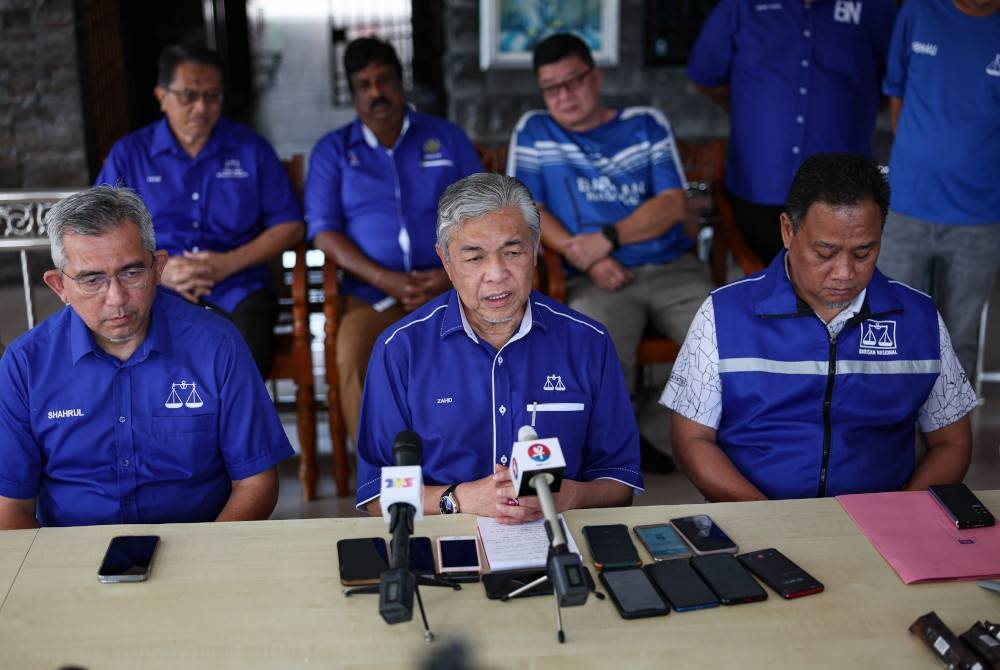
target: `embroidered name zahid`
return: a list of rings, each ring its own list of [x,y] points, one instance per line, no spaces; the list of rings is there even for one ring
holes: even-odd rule
[[[48,411],[48,419],[57,419],[75,417],[82,417],[84,414],[82,409],[66,409],[62,410]]]

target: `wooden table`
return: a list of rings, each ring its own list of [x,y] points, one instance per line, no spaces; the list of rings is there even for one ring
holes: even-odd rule
[[[710,513],[746,551],[775,545],[826,584],[823,594],[786,602],[772,593],[765,602],[628,621],[621,619],[610,601],[591,598],[585,606],[563,610],[567,644],[556,643],[553,600],[543,596],[504,603],[486,600],[481,584],[466,585],[461,592],[429,588],[421,589],[436,642],[424,643],[418,615],[410,622],[389,627],[379,618],[375,596],[342,597],[335,544],[340,538],[386,534],[382,520],[354,518],[215,524],[45,529],[38,531],[0,612],[0,668],[54,668],[71,663],[90,668],[193,668],[414,667],[429,654],[461,639],[470,650],[474,667],[590,668],[801,667],[871,667],[936,668],[940,665],[907,628],[918,616],[934,609],[957,634],[978,619],[1000,620],[1000,598],[968,581],[905,586],[833,499],[773,502],[642,507],[568,512],[565,517],[579,542],[581,525],[596,523],[650,523],[692,513]],[[99,584],[95,572],[111,536],[150,532],[163,536],[149,582],[135,584]],[[474,533],[474,517],[432,517],[417,523],[417,534],[435,536]],[[0,558],[9,558],[20,538],[1,534]],[[1000,490],[979,494],[987,506],[1000,510]]]
[[[0,532],[0,608],[1,608],[10,589],[14,582],[17,575],[36,535],[37,530],[20,530],[16,531],[6,531]]]

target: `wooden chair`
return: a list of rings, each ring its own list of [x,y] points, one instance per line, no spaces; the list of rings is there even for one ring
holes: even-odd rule
[[[347,448],[347,428],[343,413],[339,388],[339,377],[336,358],[336,346],[340,315],[340,305],[338,267],[331,257],[325,256],[322,273],[323,314],[325,318],[324,335],[324,356],[325,378],[327,385],[328,418],[333,454],[332,473],[336,486],[338,496],[343,497],[350,493],[349,484],[350,467]]]
[[[280,257],[277,265],[278,279],[275,283],[279,304],[279,316],[274,339],[274,356],[268,380],[291,379],[296,387],[296,423],[301,452],[299,474],[306,500],[315,499],[316,473],[316,412],[315,389],[310,342],[308,270],[306,263],[307,243],[301,242],[295,248],[295,264],[289,273],[284,272]],[[303,156],[297,154],[283,163],[296,194],[301,200],[303,183]]]

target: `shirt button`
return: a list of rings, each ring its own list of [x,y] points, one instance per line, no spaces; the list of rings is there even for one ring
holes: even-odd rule
[[[811,37],[811,30],[807,29],[806,28],[803,32],[803,35],[808,38],[809,37]],[[807,5],[806,5],[807,7],[809,6]]]
[[[809,61],[806,59],[802,59],[801,64],[804,67],[808,67],[809,65]]]
[[[192,221],[192,227],[196,229],[198,228],[200,224],[199,223],[198,221],[194,221],[193,223]]]
[[[792,149],[792,153],[795,154],[799,154],[800,150],[798,146],[793,146]]]
[[[118,420],[119,420],[120,423],[125,423],[126,421],[126,417],[122,416],[120,416]]]
[[[507,455],[503,455],[500,460],[500,464],[505,466],[507,462],[508,458]]]
[[[124,468],[128,468],[130,464],[130,461],[127,459],[123,459],[122,462],[122,467]]]
[[[199,193],[195,192],[191,195],[192,200],[197,201],[199,198]]]
[[[807,91],[807,88],[805,87],[801,87],[800,86],[799,91],[801,95],[806,95]]]
[[[804,123],[804,118],[802,115],[798,115],[796,118],[796,122],[800,124]]]
[[[504,415],[506,412],[507,411],[505,406],[504,405],[500,405],[502,406],[499,406],[498,411],[501,415]]]
[[[504,363],[503,359],[501,355],[499,358],[498,356],[498,364],[501,365]]]

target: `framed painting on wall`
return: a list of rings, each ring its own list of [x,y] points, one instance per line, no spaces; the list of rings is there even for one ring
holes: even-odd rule
[[[533,50],[536,44],[552,33],[569,32],[577,34],[590,48],[598,65],[616,65],[618,59],[619,0],[480,0],[480,66],[482,70],[496,67],[523,68],[531,66]]]

